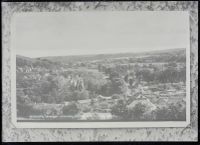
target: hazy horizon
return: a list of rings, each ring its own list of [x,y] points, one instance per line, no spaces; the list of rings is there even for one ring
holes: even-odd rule
[[[159,12],[142,11],[138,12],[132,11],[124,12],[114,11],[107,11],[99,12],[95,11],[85,12],[63,12],[59,13],[53,12],[33,12],[19,13],[15,14],[12,25],[12,34],[13,38],[12,43],[16,50],[16,54],[32,58],[51,56],[65,56],[86,55],[105,54],[128,53],[148,52],[149,51],[183,48],[187,48],[189,43],[189,18],[187,12],[177,11],[169,12],[165,11]]]
[[[32,58],[36,58],[51,57],[62,57],[63,56],[63,57],[67,56],[65,57],[70,56],[86,56],[101,55],[110,55],[114,54],[112,55],[119,54],[125,54],[130,53],[134,54],[145,53],[154,52],[161,51],[165,51],[172,50],[173,51],[179,49],[186,49],[184,48],[172,48],[170,49],[158,50],[144,51],[140,52],[142,51],[138,52],[119,52],[105,53],[98,53],[94,54],[96,53],[86,54],[81,54],[67,55],[62,54],[64,55],[52,55],[53,56],[49,55],[47,56],[33,57],[25,56],[20,54],[16,54],[16,56],[20,56]]]

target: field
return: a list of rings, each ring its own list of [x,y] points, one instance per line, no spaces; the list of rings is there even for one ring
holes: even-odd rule
[[[186,105],[185,101],[186,95],[186,58],[185,49],[168,49],[170,50],[139,53],[105,54],[95,55],[65,56],[50,57],[32,58],[21,56],[16,56],[17,108],[17,117],[19,121],[27,120],[46,121],[95,121],[182,121],[186,120]]]

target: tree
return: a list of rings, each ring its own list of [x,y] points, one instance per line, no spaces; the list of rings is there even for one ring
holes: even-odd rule
[[[139,103],[136,104],[133,108],[129,109],[129,113],[127,114],[129,114],[129,118],[133,120],[142,120],[143,116],[143,114],[144,114],[146,110],[146,106],[143,104],[139,102]]]
[[[98,71],[101,72],[103,71],[102,65],[100,64],[98,64]]]
[[[119,72],[114,71],[110,72],[109,76],[109,80],[114,81],[116,78],[120,78],[120,74],[118,73]]]
[[[75,101],[80,100],[88,99],[89,97],[89,92],[86,90],[78,91],[80,90],[76,90],[71,94],[73,94],[71,99]]]
[[[129,74],[128,76],[128,73],[124,78],[124,80],[127,84],[128,82]]]
[[[117,104],[112,107],[111,109],[111,113],[114,115],[118,116],[119,119],[128,119],[129,117],[128,118],[129,113],[128,115],[128,109],[125,101],[123,100],[118,100]]]
[[[114,80],[113,78],[112,85],[112,94],[125,94],[128,88],[127,87],[123,79],[119,78],[115,78]]]
[[[129,85],[132,87],[134,81],[133,78],[130,78],[129,81]]]
[[[175,103],[166,104],[168,105],[161,107],[163,108],[158,108],[156,112],[156,119],[158,120],[173,121],[177,120],[182,121],[186,119],[186,111],[185,102],[179,101],[175,104]]]
[[[179,82],[180,80],[180,74],[177,69],[173,67],[170,67],[168,68],[163,71],[157,72],[155,76],[156,76],[155,79],[156,80],[161,83],[168,83]]]
[[[77,107],[76,103],[73,102],[68,105],[63,107],[63,111],[62,109],[64,115],[74,115],[78,113],[79,111],[78,107]]]
[[[24,90],[20,89],[17,89],[17,103],[22,104],[27,104],[32,103],[32,102],[29,96],[27,95],[25,95]]]
[[[154,74],[152,73],[151,72],[149,69],[144,69],[140,71],[140,74],[142,78],[142,80],[147,82],[154,81]]]
[[[26,95],[25,95],[23,90],[22,89],[18,89],[17,92],[17,116],[28,117],[31,113],[32,108],[31,104],[32,102],[30,98]]]
[[[112,85],[111,81],[107,81],[107,84],[106,82],[103,86],[102,84],[101,91],[98,93],[104,96],[108,96],[112,95]]]
[[[186,80],[186,66],[185,66],[182,68],[181,69],[178,76],[179,76],[179,80],[183,82],[187,81]]]
[[[121,78],[119,73],[115,72],[112,72],[109,77],[109,79],[111,83],[110,86],[111,84],[110,89],[111,89],[110,92],[111,96],[113,94],[125,94],[128,88],[127,87],[125,83],[124,79]]]

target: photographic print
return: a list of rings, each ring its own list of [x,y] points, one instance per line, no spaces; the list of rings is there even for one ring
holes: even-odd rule
[[[190,120],[190,63],[189,16],[187,12],[175,11],[168,12],[166,11],[158,12],[142,11],[134,12],[128,11],[124,12],[116,11],[98,11],[94,12],[33,12],[15,13],[12,20],[11,34],[12,48],[12,120],[17,127],[28,128],[104,128],[139,127],[184,127],[188,125]]]

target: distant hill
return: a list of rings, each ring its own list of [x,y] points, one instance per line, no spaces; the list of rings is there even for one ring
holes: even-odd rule
[[[55,63],[54,63],[49,60],[45,60],[45,59],[43,60],[39,58],[31,58],[19,55],[16,55],[16,65],[19,66],[23,67],[26,66],[38,66],[45,67],[51,65],[55,65]]]
[[[35,59],[33,58],[27,57],[20,55],[16,55],[17,60],[18,59],[21,59],[29,61],[35,61]]]
[[[87,61],[102,60],[115,58],[124,57],[137,57],[143,55],[153,55],[168,54],[175,54],[185,53],[185,49],[183,48],[178,48],[176,49],[159,50],[157,50],[148,52],[134,53],[124,53],[108,54],[103,54],[87,55],[79,55],[63,56],[57,56],[41,57],[36,59],[44,59],[49,60],[53,62],[58,62],[67,63],[71,62],[71,63],[79,61],[83,62]]]

